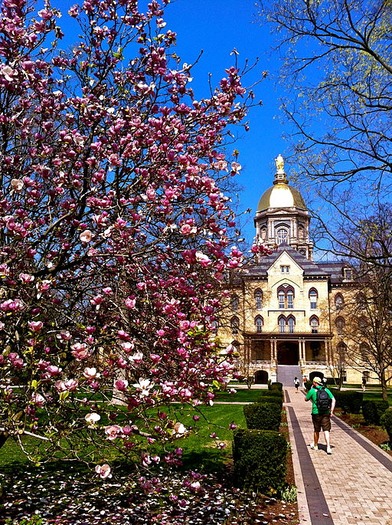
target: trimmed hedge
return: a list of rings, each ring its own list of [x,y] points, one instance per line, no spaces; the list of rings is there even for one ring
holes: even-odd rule
[[[254,403],[244,406],[243,410],[245,417],[248,429],[271,430],[278,431],[281,423],[282,415],[282,409],[281,405],[275,402],[262,402],[260,403]]]
[[[336,407],[341,408],[343,413],[347,413],[360,414],[361,408],[363,401],[363,392],[351,391],[341,391],[334,389],[330,389],[336,399]]]
[[[268,395],[262,394],[257,401],[259,403],[275,403],[279,404],[282,409],[283,406],[283,396],[279,395]]]
[[[284,436],[275,431],[259,430],[250,430],[240,429],[235,432],[233,444],[234,476],[234,481],[237,486],[243,489],[256,491],[267,495],[282,491],[286,485],[286,460],[288,445]]]
[[[380,418],[389,407],[389,402],[382,400],[378,400],[374,401],[367,401],[363,402],[362,409],[362,413],[366,423],[376,425],[380,425]]]
[[[280,382],[272,382],[268,384],[268,389],[274,391],[274,390],[283,391],[283,384]]]
[[[389,407],[380,418],[380,422],[382,426],[386,431],[388,433],[389,441],[392,445],[392,407]]]

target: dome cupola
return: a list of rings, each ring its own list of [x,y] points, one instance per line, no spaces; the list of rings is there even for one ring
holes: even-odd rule
[[[288,180],[285,170],[283,157],[280,153],[275,160],[276,170],[273,185],[263,193],[259,201],[254,221],[256,229],[256,239],[272,249],[281,244],[285,243],[292,247],[311,259],[313,244],[309,239],[309,230],[310,216],[301,194],[298,190],[290,186]]]

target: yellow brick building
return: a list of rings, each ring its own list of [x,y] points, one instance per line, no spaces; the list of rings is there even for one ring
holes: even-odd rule
[[[346,382],[361,383],[363,375],[369,375],[365,368],[351,368],[344,360],[342,349],[347,343],[341,335],[342,309],[348,297],[352,296],[356,290],[351,267],[340,262],[327,263],[313,261],[313,244],[309,236],[310,215],[299,191],[290,186],[285,171],[283,159],[280,154],[276,160],[276,170],[273,186],[264,193],[259,201],[254,221],[257,240],[272,250],[270,255],[260,257],[240,271],[232,275],[230,304],[220,326],[219,336],[226,343],[233,343],[239,351],[242,371],[245,376],[257,383],[266,383],[270,380],[290,383],[295,377],[310,378],[317,374],[328,378],[341,376]]]

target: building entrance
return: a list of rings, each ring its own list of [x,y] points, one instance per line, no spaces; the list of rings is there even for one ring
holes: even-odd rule
[[[278,364],[287,365],[297,365],[299,361],[299,351],[298,342],[280,342],[277,346],[277,360]]]

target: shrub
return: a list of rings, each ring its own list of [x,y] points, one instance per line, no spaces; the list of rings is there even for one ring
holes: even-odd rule
[[[270,402],[254,403],[249,405],[245,405],[243,409],[248,429],[271,430],[278,431],[281,422],[282,414],[281,405],[275,402],[269,403]]]
[[[283,384],[280,382],[272,382],[268,384],[268,389],[274,391],[274,390],[283,391]]]
[[[260,390],[260,396],[276,397],[280,398],[279,397],[283,399],[283,390],[275,389],[273,390],[270,389],[266,390]]]
[[[363,403],[362,410],[363,416],[367,424],[380,425],[380,419],[384,412],[388,409],[389,405],[387,401],[381,400],[377,400],[375,401],[366,401]]]
[[[381,424],[388,434],[389,439],[389,443],[392,444],[392,407],[391,407],[386,410],[382,416],[381,415],[380,422]]]
[[[361,408],[363,401],[363,393],[355,391],[341,391],[335,389],[331,390],[333,394],[336,399],[336,406],[342,409],[343,413],[347,413],[360,414]]]
[[[234,476],[235,482],[240,488],[257,491],[267,495],[282,491],[286,485],[285,479],[286,475],[286,459],[288,447],[286,440],[282,435],[275,431],[255,430],[246,430],[242,429],[235,432],[233,444]]]
[[[264,394],[259,396],[258,403],[275,403],[279,404],[282,409],[283,403],[283,397],[280,395],[266,395]]]

